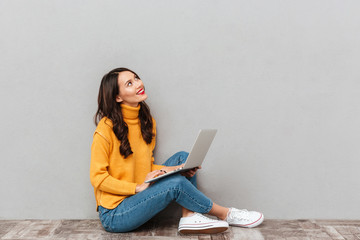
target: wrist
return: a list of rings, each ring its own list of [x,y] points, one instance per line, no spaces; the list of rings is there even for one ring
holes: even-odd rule
[[[141,183],[143,184],[138,184],[135,189],[135,193],[141,192],[141,191],[145,190],[149,183]]]
[[[142,190],[141,191],[142,187],[142,184],[138,184],[137,186],[136,184],[135,193],[141,192]]]

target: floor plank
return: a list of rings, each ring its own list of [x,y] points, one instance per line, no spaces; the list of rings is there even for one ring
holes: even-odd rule
[[[88,220],[0,220],[0,239],[14,240],[19,239],[54,239],[61,240],[80,239],[127,240],[131,239],[144,240],[151,239],[168,240],[172,239],[195,240],[227,240],[231,239],[268,240],[310,240],[314,239],[319,240],[360,240],[360,220],[313,220],[309,219],[297,220],[265,220],[263,224],[256,228],[251,229],[235,227],[231,227],[223,233],[210,235],[182,235],[177,232],[179,218],[170,218],[166,216],[160,217],[156,217],[134,231],[127,233],[109,233],[104,230],[98,219]]]
[[[1,238],[9,232],[14,226],[18,224],[18,221],[8,221],[0,220],[0,238]]]
[[[345,238],[337,231],[336,230],[333,226],[324,226],[322,227],[323,231],[324,231],[330,236],[332,240],[345,240]]]

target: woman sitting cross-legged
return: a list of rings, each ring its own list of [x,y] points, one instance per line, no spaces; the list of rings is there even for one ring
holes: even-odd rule
[[[182,208],[182,217],[180,221],[178,231],[185,234],[214,233],[222,232],[228,229],[229,225],[248,228],[255,227],[262,223],[264,219],[263,213],[224,207],[215,203],[208,197],[198,190],[196,184],[196,172],[201,166],[183,173],[178,173],[158,180],[153,183],[144,183],[149,179],[181,167],[189,154],[185,152],[178,152],[171,157],[162,165],[154,164],[153,151],[155,146],[156,124],[150,113],[149,108],[144,101],[148,98],[142,80],[134,71],[126,68],[118,68],[109,72],[102,78],[98,98],[98,109],[95,116],[95,123],[97,127],[93,136],[91,151],[90,179],[94,189],[100,220],[105,230],[111,232],[126,232],[134,230],[146,222],[162,210],[174,199]],[[202,214],[217,216],[217,220],[206,217]]]

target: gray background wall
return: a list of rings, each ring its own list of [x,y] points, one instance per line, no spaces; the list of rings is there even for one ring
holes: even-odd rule
[[[359,182],[360,100],[359,66],[360,58],[360,1],[287,1],[283,0],[239,1],[175,1],[171,0],[111,1],[16,1],[0,0],[0,95],[1,107],[0,130],[1,165],[0,170],[0,219],[37,218],[41,219],[76,218],[97,218],[93,190],[89,180],[90,147],[95,126],[91,120],[97,108],[97,94],[101,78],[106,72],[116,67],[128,67],[136,71],[144,81],[149,96],[148,103],[158,124],[156,159],[159,164],[176,151],[190,149],[199,128],[218,128],[218,133],[199,175],[200,189],[215,201],[223,205],[263,211],[267,218],[318,218],[359,219],[360,186]]]

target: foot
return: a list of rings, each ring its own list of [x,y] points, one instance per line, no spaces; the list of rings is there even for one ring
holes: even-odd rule
[[[228,225],[234,226],[250,228],[256,227],[262,223],[264,219],[264,215],[262,213],[253,211],[249,211],[245,209],[241,210],[234,208],[230,208],[226,219],[225,220],[230,224]]]
[[[229,226],[229,225],[226,221],[216,220],[206,217],[199,213],[195,213],[191,216],[187,217],[182,217],[180,220],[178,231],[183,234],[210,234],[219,233],[227,230]]]

